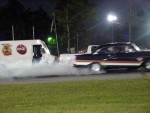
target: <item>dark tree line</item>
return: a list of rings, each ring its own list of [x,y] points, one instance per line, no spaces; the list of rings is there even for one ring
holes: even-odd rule
[[[8,2],[6,6],[0,7],[0,40],[12,40],[12,25],[14,29],[14,39],[17,40],[29,39],[33,39],[33,25],[34,27],[35,38],[44,40],[46,42],[48,36],[53,34],[54,36],[54,27],[52,34],[50,31],[53,18],[52,12],[51,14],[49,14],[40,7],[35,11],[30,10],[32,9],[25,9],[23,5],[17,0],[8,0]],[[56,16],[57,32],[59,40],[59,47],[62,51],[63,52],[68,50],[72,47],[74,47],[77,49],[79,48],[79,44],[82,40],[83,41],[88,39],[80,36],[81,33],[86,29],[87,29],[85,25],[88,21],[89,18],[92,17],[93,13],[94,5],[89,3],[88,4],[88,0],[55,0],[57,1],[50,0],[50,2],[55,2],[56,6],[54,10]]]
[[[46,40],[46,39],[49,34],[49,30],[51,23],[51,19],[48,15],[47,12],[42,9],[42,7],[39,7],[38,10],[34,11],[33,11],[30,9],[25,10],[24,6],[19,2],[16,0],[8,0],[8,2],[6,6],[0,7],[0,40],[12,40],[12,26],[13,24],[14,32],[14,36],[15,40],[29,39],[33,39],[33,25],[35,29],[35,38],[38,39]]]

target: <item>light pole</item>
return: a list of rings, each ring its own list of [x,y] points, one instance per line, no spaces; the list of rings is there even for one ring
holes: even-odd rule
[[[14,41],[14,26],[12,24],[12,38]]]
[[[112,23],[112,42],[114,42],[114,29],[113,31],[114,27],[113,29],[114,23],[115,20],[116,22],[117,18],[115,15],[110,14],[109,16],[108,14],[107,20]]]
[[[131,4],[131,0],[129,0],[129,18],[128,16],[129,20],[128,19],[129,23],[129,36],[128,41],[131,42],[131,34],[132,30],[131,27],[132,27],[131,23],[132,25],[131,20],[131,7],[132,9]]]

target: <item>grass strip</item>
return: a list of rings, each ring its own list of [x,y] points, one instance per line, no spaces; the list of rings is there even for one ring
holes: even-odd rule
[[[150,113],[150,78],[144,78],[142,79],[119,80],[103,80],[105,81],[98,80],[88,81],[70,82],[48,83],[26,84],[0,85],[0,113]]]

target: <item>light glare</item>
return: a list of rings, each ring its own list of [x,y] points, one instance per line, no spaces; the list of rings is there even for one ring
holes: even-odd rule
[[[107,17],[108,21],[112,22],[117,20],[117,17],[114,15],[108,15],[108,19]]]

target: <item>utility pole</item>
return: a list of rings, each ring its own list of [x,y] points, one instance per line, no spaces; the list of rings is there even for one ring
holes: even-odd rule
[[[34,31],[34,25],[33,27],[33,41],[35,38],[35,31],[34,33],[35,29]]]
[[[53,12],[54,23],[55,31],[56,40],[57,46],[57,51],[58,57],[60,53],[59,52],[59,46],[57,34],[57,29],[55,17],[55,13]]]
[[[14,41],[14,26],[12,24],[12,38]]]
[[[114,41],[114,21],[112,21],[112,44]]]
[[[66,26],[67,28],[67,34],[68,46],[67,51],[68,49],[68,53],[70,53],[70,28],[68,22]],[[69,10],[68,6],[69,7],[67,2],[67,6],[66,9],[67,7],[66,12],[66,21],[69,21]],[[68,1],[69,3],[69,0]]]
[[[77,32],[76,36],[77,38],[76,42],[77,40],[76,45],[76,52],[80,51],[79,50],[79,34]]]
[[[131,35],[132,31],[131,26],[132,28],[131,21],[131,0],[127,1],[130,3],[128,3],[129,5],[129,15],[128,19],[129,23],[129,37],[128,41],[131,42],[131,38],[133,37],[131,37],[132,33]]]

